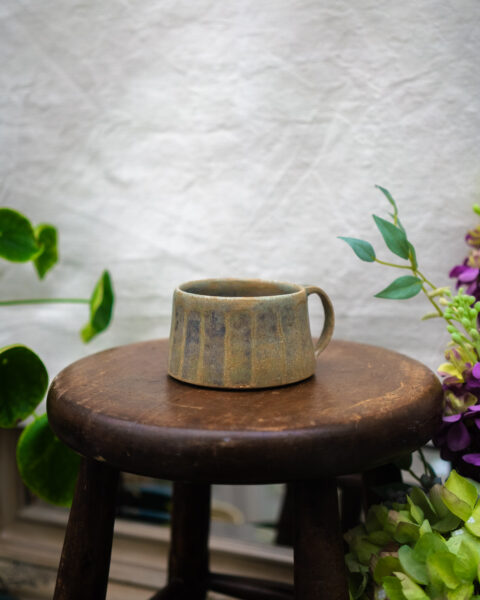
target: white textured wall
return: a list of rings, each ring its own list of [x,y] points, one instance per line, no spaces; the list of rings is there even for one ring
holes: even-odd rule
[[[160,0],[128,1],[1,0],[0,9],[0,168],[1,204],[23,211],[34,221],[56,223],[61,234],[61,263],[42,284],[36,281],[31,266],[0,262],[0,297],[86,296],[104,266],[112,271],[118,300],[112,329],[85,348],[76,335],[85,318],[85,307],[1,308],[0,345],[20,341],[38,350],[52,374],[81,355],[117,344],[168,335],[172,289],[184,280],[214,276],[248,276],[321,284],[331,295],[337,310],[337,336],[384,345],[425,360],[432,368],[440,362],[444,334],[440,323],[417,321],[429,309],[423,298],[400,303],[371,297],[398,274],[358,261],[337,235],[362,236],[381,246],[370,213],[384,214],[388,207],[373,184],[386,185],[396,197],[424,272],[443,285],[448,269],[464,256],[463,233],[476,220],[469,208],[480,194],[480,2],[476,0],[334,0]],[[320,309],[314,306],[314,328],[320,328]]]

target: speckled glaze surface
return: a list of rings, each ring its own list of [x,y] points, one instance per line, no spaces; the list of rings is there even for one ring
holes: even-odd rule
[[[251,389],[280,386],[300,381],[314,374],[316,358],[327,345],[331,338],[334,326],[334,311],[330,300],[323,290],[314,286],[304,286],[288,283],[233,279],[211,279],[184,283],[174,290],[172,318],[169,347],[168,373],[178,380],[197,385],[216,388]],[[315,347],[311,338],[307,298],[312,293],[318,294],[324,307],[325,317],[323,330]]]

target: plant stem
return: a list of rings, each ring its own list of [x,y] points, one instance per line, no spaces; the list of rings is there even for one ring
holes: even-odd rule
[[[37,304],[57,303],[72,304],[87,304],[91,301],[89,299],[73,298],[47,298],[43,299],[22,299],[16,300],[0,301],[0,306],[9,306],[18,305]]]
[[[442,317],[444,316],[442,311],[440,308],[433,299],[428,294],[427,290],[426,290],[424,285],[422,285],[422,290],[429,301],[434,307],[438,314],[438,316]]]
[[[408,469],[408,473],[418,482],[421,484],[422,484],[421,479],[411,470],[413,469]]]
[[[432,466],[428,462],[425,457],[422,449],[421,448],[417,450],[419,451],[418,452],[421,460],[423,464],[425,470],[425,474],[429,474],[434,477],[436,477],[436,473]]]
[[[410,270],[412,267],[409,265],[400,265],[393,263],[386,262],[379,259],[375,258],[375,262],[387,266],[394,267],[402,269],[406,269]]]

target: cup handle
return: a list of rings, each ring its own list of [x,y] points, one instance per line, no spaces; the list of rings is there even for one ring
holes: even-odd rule
[[[324,322],[323,329],[314,349],[316,359],[329,343],[333,333],[335,321],[334,311],[332,303],[329,297],[321,288],[314,286],[304,286],[307,296],[314,293],[318,295],[322,303],[324,311]]]

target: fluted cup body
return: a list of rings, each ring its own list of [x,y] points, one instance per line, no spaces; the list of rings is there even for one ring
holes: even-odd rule
[[[307,297],[309,288],[297,284],[233,279],[211,279],[184,283],[174,291],[168,367],[169,374],[178,380],[202,386],[221,388],[260,388],[284,385],[306,379],[314,373],[316,354],[310,331]],[[329,300],[322,298],[326,316],[322,334],[324,346],[329,342],[333,329],[333,309]],[[311,288],[316,294],[320,288]]]

